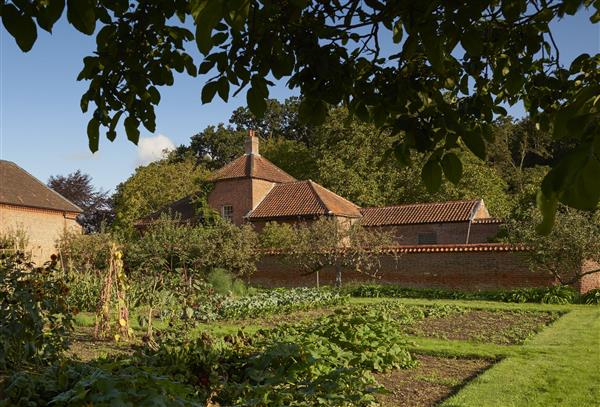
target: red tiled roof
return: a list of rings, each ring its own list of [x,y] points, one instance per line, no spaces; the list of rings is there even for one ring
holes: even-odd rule
[[[244,154],[213,173],[209,180],[214,181],[227,179],[244,178],[256,178],[279,183],[293,182],[297,180],[285,172],[260,155],[254,154]]]
[[[362,226],[379,226],[428,223],[457,222],[469,221],[482,201],[480,200],[473,200],[469,201],[455,201],[436,203],[426,203],[402,205],[398,206],[380,207],[362,208],[361,211],[363,215],[361,222]]]
[[[483,243],[479,244],[452,244],[430,245],[398,245],[375,249],[377,251],[383,254],[424,253],[460,252],[522,252],[532,250],[529,246],[522,244],[496,243]],[[280,254],[286,251],[282,249],[263,249],[258,252],[265,254]]]
[[[82,213],[81,209],[58,193],[50,188],[16,164],[10,161],[0,160],[0,203],[17,206],[24,206],[36,208],[54,210],[63,212]]]
[[[248,216],[250,220],[292,217],[334,215],[361,218],[360,208],[356,205],[312,181],[307,181],[299,181],[291,183],[277,184]]]

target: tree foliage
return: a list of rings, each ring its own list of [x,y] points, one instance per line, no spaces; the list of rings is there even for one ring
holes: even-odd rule
[[[92,274],[98,277],[100,272],[107,269],[111,244],[114,239],[108,232],[83,235],[67,230],[61,236],[56,243],[56,247],[63,270],[70,273],[81,274]]]
[[[261,236],[261,243],[264,249],[277,249],[282,255],[284,260],[299,267],[306,273],[315,273],[327,268],[334,268],[336,272],[336,285],[340,287],[342,270],[349,270],[374,276],[378,273],[380,266],[380,250],[392,242],[391,236],[387,233],[379,231],[370,231],[362,227],[357,223],[350,223],[346,220],[333,218],[320,218],[309,223],[291,226],[286,224],[269,223]]]
[[[222,220],[216,220],[215,224],[207,225],[190,225],[180,222],[177,217],[163,215],[146,229],[139,237],[130,241],[125,254],[125,264],[131,270],[136,270],[144,274],[155,274],[161,276],[170,274],[181,273],[185,278],[194,273],[201,273],[202,277],[215,268],[221,268],[240,276],[252,273],[255,269],[256,256],[255,249],[258,241],[255,233],[249,225],[238,227],[229,222]]]
[[[551,272],[561,284],[574,284],[580,281],[583,276],[600,272],[600,218],[598,214],[599,210],[594,213],[585,212],[562,206],[558,212],[555,224],[551,233],[545,237],[534,232],[538,214],[532,211],[520,219],[513,220],[506,225],[509,241],[529,244],[533,248],[528,253],[531,270],[543,273]]]
[[[82,209],[84,211],[76,219],[82,226],[87,233],[99,232],[103,226],[108,226],[112,223],[114,216],[111,197],[108,192],[101,189],[97,189],[93,186],[92,179],[89,175],[78,170],[65,176],[61,175],[51,176],[48,181],[47,186],[57,192]]]
[[[125,229],[130,229],[135,221],[158,210],[164,206],[174,201],[196,192],[201,188],[201,180],[205,179],[208,173],[204,167],[197,164],[195,158],[190,156],[186,156],[180,159],[176,159],[172,157],[137,168],[134,174],[124,182],[118,185],[114,197],[114,201],[116,217],[115,226]]]
[[[270,78],[287,78],[289,87],[299,89],[303,96],[298,116],[310,125],[324,122],[329,105],[345,104],[353,115],[389,130],[398,138],[392,149],[400,162],[406,162],[414,150],[432,153],[423,167],[422,179],[432,190],[439,186],[441,174],[453,173],[455,159],[445,157],[462,143],[477,156],[484,159],[495,116],[506,116],[505,105],[521,101],[537,128],[552,131],[554,139],[573,139],[574,147],[546,174],[538,203],[545,216],[541,231],[549,231],[558,202],[580,209],[594,210],[600,199],[600,186],[594,178],[600,170],[599,102],[600,84],[600,55],[581,54],[567,67],[561,59],[550,28],[560,18],[591,9],[591,24],[600,22],[600,5],[592,0],[478,0],[467,4],[435,0],[393,2],[348,0],[331,2],[326,0],[275,2],[210,0],[141,2],[99,0],[94,2],[66,1],[67,21],[85,35],[96,33],[97,50],[86,58],[78,79],[90,81],[81,101],[82,110],[87,112],[90,102],[96,105],[88,126],[89,149],[97,151],[101,125],[106,129],[107,139],[114,140],[121,117],[129,140],[137,144],[140,124],[153,133],[156,127],[155,107],[160,101],[159,86],[174,84],[173,70],[193,76],[210,75],[202,90],[202,103],[210,103],[217,94],[226,102],[231,94],[245,90],[249,109],[258,118],[263,117],[268,106]],[[65,10],[65,0],[39,0],[27,2],[13,0],[2,4],[2,23],[23,51],[31,50],[39,27],[49,32]],[[185,48],[194,40],[202,56],[201,65]],[[385,38],[395,44],[387,53],[380,44]],[[185,22],[189,16],[193,22],[193,32]]]

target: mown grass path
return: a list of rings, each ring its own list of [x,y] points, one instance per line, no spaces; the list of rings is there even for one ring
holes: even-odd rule
[[[596,307],[578,307],[573,309],[548,328],[526,342],[519,351],[513,352],[505,359],[475,379],[459,392],[442,404],[443,407],[492,406],[504,407],[521,406],[533,407],[564,406],[569,407],[600,406],[600,309]]]

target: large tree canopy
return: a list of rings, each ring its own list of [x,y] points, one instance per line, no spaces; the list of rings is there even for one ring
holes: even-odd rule
[[[100,232],[104,226],[110,226],[114,218],[113,204],[108,192],[101,189],[97,189],[93,186],[92,179],[89,175],[78,170],[65,176],[61,175],[51,176],[47,183],[48,187],[54,190],[82,209],[84,211],[76,219],[82,226],[87,233]]]
[[[323,123],[329,106],[343,103],[359,118],[390,130],[396,138],[392,148],[398,161],[406,162],[414,150],[429,154],[422,170],[422,180],[434,189],[441,185],[442,173],[451,178],[459,166],[449,151],[462,144],[484,159],[494,117],[506,115],[505,105],[522,101],[535,126],[545,131],[551,130],[554,138],[574,140],[573,147],[545,176],[538,202],[545,216],[542,230],[549,231],[559,201],[579,209],[592,209],[598,206],[600,187],[596,177],[600,170],[600,68],[600,54],[582,54],[567,67],[562,63],[549,26],[554,20],[581,12],[581,7],[593,7],[592,24],[600,21],[600,2],[591,0],[483,0],[461,1],[431,0],[414,1],[346,0],[189,0],[140,1],[116,0],[66,0],[66,17],[77,30],[89,35],[96,33],[97,51],[84,59],[84,67],[78,78],[91,81],[81,101],[82,110],[87,111],[91,101],[96,107],[87,128],[91,150],[97,150],[100,125],[107,127],[107,137],[113,141],[121,116],[128,138],[137,143],[140,123],[151,132],[155,131],[154,106],[160,102],[159,86],[173,84],[173,70],[195,76],[202,73],[210,75],[202,90],[202,102],[209,103],[217,94],[226,101],[231,92],[246,91],[248,106],[256,118],[265,115],[271,79],[286,78],[290,88],[299,88],[303,98],[298,114],[306,123]],[[49,31],[64,12],[65,0],[2,0],[2,22],[24,52],[31,49],[37,37],[37,27]],[[185,50],[188,42],[195,41],[203,57],[199,62]],[[381,45],[384,41],[396,44],[386,53]],[[194,28],[185,22],[191,16]]]

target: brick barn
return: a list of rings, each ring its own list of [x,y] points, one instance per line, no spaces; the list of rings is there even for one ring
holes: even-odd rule
[[[260,232],[265,224],[271,221],[291,223],[306,222],[325,216],[349,223],[358,222],[367,227],[390,231],[399,245],[485,243],[497,233],[500,221],[491,217],[483,201],[477,200],[401,205],[397,206],[362,208],[311,180],[297,180],[260,155],[258,138],[251,132],[245,143],[245,154],[239,157],[213,173],[210,179],[214,186],[208,197],[209,206],[236,225],[250,223]],[[150,223],[164,213],[178,213],[182,221],[195,221],[196,213],[193,203],[193,196],[188,196],[167,206],[139,221],[138,225]]]
[[[22,230],[26,235],[28,242],[27,250],[33,262],[42,263],[48,260],[55,251],[55,243],[65,230],[75,231],[79,233],[83,230],[76,220],[77,215],[81,213],[81,209],[56,192],[49,188],[42,182],[11,161],[0,160],[0,236],[6,236]]]

